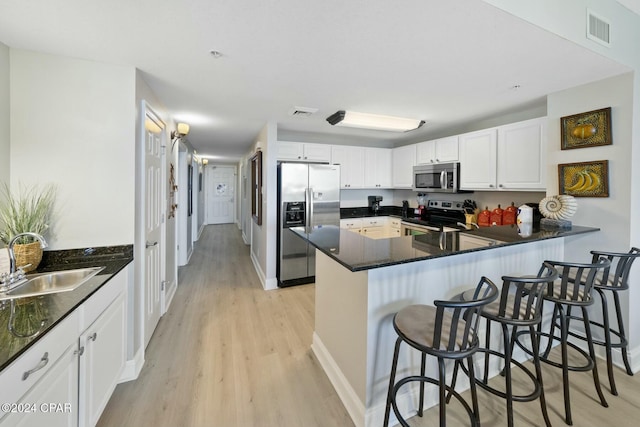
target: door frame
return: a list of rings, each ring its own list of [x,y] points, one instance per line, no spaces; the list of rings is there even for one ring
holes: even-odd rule
[[[138,300],[135,306],[139,312],[139,332],[143,350],[147,341],[145,334],[146,327],[145,322],[145,305],[146,301],[145,286],[146,281],[145,270],[146,219],[145,215],[146,187],[146,166],[144,145],[146,141],[145,121],[148,115],[161,129],[160,137],[161,157],[160,178],[161,210],[160,214],[161,218],[159,249],[160,253],[159,274],[162,285],[160,291],[160,318],[166,310],[165,288],[166,278],[166,233],[167,219],[166,215],[167,197],[166,161],[167,157],[167,137],[166,124],[150,105],[147,101],[143,100],[140,117],[140,137],[138,149],[139,157],[138,165],[140,180],[140,195],[137,199],[140,220],[136,244],[136,268],[139,272],[138,289],[136,293]]]
[[[237,222],[237,216],[239,195],[238,182],[238,166],[231,164],[218,164],[214,163],[203,166],[204,171],[203,178],[204,182],[207,183],[215,168],[221,167],[233,169],[234,177],[233,181],[234,185],[233,206],[232,219],[231,223],[236,224]],[[205,207],[204,214],[204,225],[211,225],[209,207],[210,198],[213,197],[211,192],[215,190],[204,184],[204,203]]]

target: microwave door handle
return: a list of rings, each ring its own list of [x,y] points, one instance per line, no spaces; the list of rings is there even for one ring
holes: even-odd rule
[[[446,189],[446,172],[444,169],[440,174],[440,185],[442,189]]]

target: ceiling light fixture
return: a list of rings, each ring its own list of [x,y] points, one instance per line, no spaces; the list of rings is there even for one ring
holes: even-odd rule
[[[372,114],[355,112],[351,111],[340,110],[325,119],[332,125],[379,130],[399,132],[407,132],[418,128],[425,124],[423,120]]]
[[[173,131],[172,130],[171,137],[173,139],[175,139],[180,138],[185,136],[189,133],[190,129],[190,127],[188,124],[179,122],[177,125],[177,130]]]

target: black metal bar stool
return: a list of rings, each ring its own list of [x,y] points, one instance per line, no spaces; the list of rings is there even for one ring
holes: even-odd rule
[[[402,427],[408,425],[397,408],[396,397],[399,389],[407,383],[420,382],[420,393],[418,415],[423,416],[424,392],[425,381],[439,386],[440,427],[446,426],[446,391],[450,391],[463,406],[470,417],[472,426],[479,425],[477,396],[472,368],[470,378],[473,410],[458,393],[446,385],[445,372],[445,359],[459,360],[472,357],[478,347],[477,328],[482,307],[496,299],[498,294],[496,285],[483,276],[469,301],[434,301],[434,306],[420,305],[411,305],[399,311],[394,317],[393,322],[394,328],[398,335],[396,342],[390,376],[384,422],[384,426],[388,425],[391,406]],[[395,383],[395,377],[400,347],[402,341],[421,352],[421,370],[420,375],[405,377]],[[425,376],[427,354],[437,357],[439,374],[437,379]]]
[[[539,399],[544,420],[547,427],[551,426],[547,411],[539,355],[539,343],[537,337],[536,330],[542,319],[542,308],[543,298],[549,283],[557,279],[559,273],[548,263],[543,263],[537,275],[517,277],[502,276],[503,283],[499,299],[483,307],[481,316],[486,319],[486,334],[484,347],[478,349],[478,354],[484,354],[484,367],[482,378],[475,378],[476,384],[483,389],[506,400],[508,427],[514,427],[513,412],[513,402],[526,402]],[[521,363],[512,359],[512,355],[519,326],[526,327],[531,341],[531,351],[535,373]],[[512,377],[512,363],[529,377],[533,385],[533,390],[528,394],[514,395]],[[504,360],[504,367],[501,373],[504,377],[504,389],[489,386],[489,372],[490,360],[492,356]],[[497,322],[502,328],[502,337],[503,352],[491,348],[491,322]],[[455,369],[451,387],[454,388],[458,369]],[[462,365],[463,370],[470,375],[469,370],[460,360],[455,362]],[[468,299],[466,292],[461,298]]]
[[[544,300],[552,303],[554,308],[549,332],[543,332],[540,324],[536,333],[539,337],[544,337],[548,339],[546,348],[540,356],[540,360],[545,363],[562,369],[565,418],[567,424],[572,425],[572,419],[570,401],[569,371],[592,371],[594,384],[602,406],[609,407],[601,389],[598,375],[596,359],[587,309],[594,302],[591,293],[597,273],[610,266],[610,261],[605,258],[600,258],[591,264],[587,264],[551,261],[545,261],[553,266],[558,272],[558,280],[550,283],[544,296]],[[581,308],[588,351],[586,352],[573,343],[569,342],[569,319],[566,312],[572,307]],[[585,359],[584,365],[569,365],[568,354],[569,347],[579,354]],[[561,361],[550,359],[550,351],[554,341],[559,341],[561,352]],[[516,342],[527,354],[531,352],[519,339],[523,331],[519,331]],[[560,337],[556,336],[556,328],[560,329]]]
[[[614,377],[612,354],[612,348],[620,348],[627,375],[633,376],[627,353],[628,342],[625,332],[618,292],[629,290],[628,278],[632,265],[636,258],[640,257],[640,249],[633,247],[628,253],[623,253],[596,251],[591,251],[594,263],[602,257],[607,259],[611,262],[611,266],[603,270],[602,274],[597,274],[593,287],[600,298],[602,310],[602,323],[590,319],[590,326],[602,328],[604,341],[592,339],[593,344],[605,346],[608,377],[612,395],[618,395]],[[616,325],[612,329],[607,300],[607,290],[612,294],[614,304]],[[570,330],[569,335],[586,341],[586,335]],[[572,316],[570,310],[567,315],[572,319],[582,320],[579,316]],[[612,335],[617,336],[617,342],[612,342]]]

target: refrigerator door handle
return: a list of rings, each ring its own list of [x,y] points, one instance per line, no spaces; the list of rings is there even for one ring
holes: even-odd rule
[[[307,187],[307,195],[306,197],[308,201],[307,205],[307,209],[308,213],[306,224],[308,228],[307,232],[311,232],[314,222],[313,215],[314,217],[314,212],[313,205],[314,203],[313,188],[309,187],[308,189]]]

